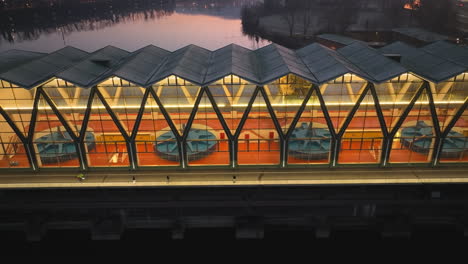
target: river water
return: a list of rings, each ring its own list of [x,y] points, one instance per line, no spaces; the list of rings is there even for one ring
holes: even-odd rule
[[[130,51],[152,44],[171,51],[175,50],[190,44],[194,44],[212,50],[234,43],[251,49],[255,49],[267,45],[270,41],[250,37],[243,33],[240,16],[241,6],[254,4],[261,0],[192,0],[188,1],[180,0],[24,0],[24,3],[6,5],[4,0],[0,0],[4,5],[0,12],[0,51],[12,49],[21,49],[44,52],[50,52],[69,45],[88,51],[93,51],[108,45],[112,45]]]

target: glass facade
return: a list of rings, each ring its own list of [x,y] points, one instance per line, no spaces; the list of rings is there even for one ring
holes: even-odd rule
[[[436,164],[468,162],[468,112],[466,108],[468,95],[468,74],[462,74],[437,84],[425,81],[411,74],[404,74],[382,83],[371,83],[355,74],[346,74],[318,86],[294,74],[289,74],[264,85],[257,85],[234,75],[229,75],[206,86],[202,87],[175,75],[170,76],[149,87],[141,87],[114,76],[91,88],[82,88],[60,79],[53,79],[33,89],[28,90],[0,80],[0,168],[50,168],[83,169],[98,167],[123,167],[134,168],[222,166],[229,167],[261,165],[282,166],[348,166],[356,164],[387,166],[406,164]]]

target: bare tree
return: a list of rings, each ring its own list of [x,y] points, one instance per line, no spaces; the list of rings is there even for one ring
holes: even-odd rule
[[[302,0],[303,14],[303,36],[306,37],[307,33],[312,21],[313,13],[313,2],[309,0]]]
[[[299,9],[301,0],[287,0],[285,3],[285,11],[282,15],[282,18],[287,22],[289,30],[289,36],[293,36],[294,31],[296,23],[296,22],[300,8]]]

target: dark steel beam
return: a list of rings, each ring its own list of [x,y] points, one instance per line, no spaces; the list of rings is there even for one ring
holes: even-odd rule
[[[54,114],[56,115],[60,122],[65,128],[68,134],[71,136],[75,146],[81,170],[85,170],[87,166],[84,160],[86,159],[84,155],[85,150],[79,142],[79,138],[72,129],[69,125],[67,121],[62,115],[55,104],[45,91],[40,87],[39,86],[38,91],[40,93],[47,103],[51,108]]]
[[[260,86],[260,93],[264,99],[265,103],[266,103],[267,109],[273,122],[277,132],[279,136],[280,152],[280,166],[285,167],[287,160],[287,143],[285,140],[285,136],[283,132],[280,124],[275,113],[267,94],[266,93],[264,89],[264,86]]]
[[[468,106],[468,97],[467,97],[464,102],[463,104],[457,111],[443,132],[442,130],[441,133],[437,147],[437,148],[434,149],[434,156],[432,160],[432,164],[433,166],[437,166],[440,162],[440,155],[442,151],[444,143],[445,140],[448,135],[448,134],[453,128]]]
[[[338,133],[334,147],[334,151],[333,153],[334,155],[332,159],[332,165],[335,166],[339,163],[338,162],[341,146],[341,141],[344,134],[346,130],[359,108],[361,103],[367,95],[369,91],[371,83],[367,82],[366,86],[350,111]]]
[[[36,171],[39,169],[37,157],[33,143],[34,133],[38,111],[38,107],[40,96],[40,94],[36,88],[35,98],[34,98],[30,124],[27,137],[27,144],[25,144],[25,148],[27,152],[31,155],[30,159],[31,165],[34,171]]]
[[[9,116],[4,109],[0,105],[0,113],[18,137],[23,143],[26,143],[27,141],[26,137],[23,134],[19,129],[14,122]]]
[[[239,137],[243,128],[254,103],[257,97],[260,87],[261,86],[256,86],[256,88],[253,93],[243,115],[241,119],[234,135],[234,138],[237,140]]]
[[[408,105],[400,116],[400,117],[394,127],[390,130],[384,143],[382,146],[381,163],[380,161],[381,166],[385,167],[388,166],[389,157],[392,146],[393,139],[395,135],[414,106],[416,102],[419,98],[428,85],[427,81],[424,81],[413,96]]]
[[[212,94],[209,88],[210,87],[206,87],[205,92],[216,114],[218,119],[222,125],[223,129],[228,137],[229,148],[230,160],[230,166],[234,167],[235,163],[233,158],[234,156],[233,152],[235,151],[235,147],[233,147],[233,136],[230,129],[225,120],[217,104],[215,99]]]
[[[232,160],[233,167],[237,167],[238,165],[238,140],[242,131],[243,127],[244,126],[250,112],[256,99],[259,92],[260,87],[258,86],[257,85],[252,95],[240,121],[233,138],[232,145],[233,152],[232,155],[233,155]]]
[[[184,153],[185,153],[183,144],[182,143],[182,137],[179,132],[172,120],[169,114],[164,107],[161,101],[155,92],[153,88],[154,87],[147,87],[150,89],[150,93],[153,98],[156,102],[160,110],[169,126],[177,141],[178,151],[180,159],[179,162],[180,162],[180,166],[184,166],[186,165],[181,162],[184,158]]]
[[[433,125],[433,129],[435,132],[434,145],[432,150],[430,160],[431,158],[431,164],[436,165],[441,150],[442,144],[443,146],[442,140],[439,122],[432,92],[429,85],[427,85],[426,88],[426,92],[428,97],[431,116]]]
[[[22,143],[25,149],[28,160],[31,165],[32,169],[36,169],[32,165],[35,164],[36,160],[35,159],[35,155],[31,150],[30,146],[27,139],[19,129],[14,122],[9,116],[4,109],[0,106],[0,113],[4,118],[5,120],[15,133],[18,137]]]
[[[134,169],[138,168],[139,166],[138,159],[138,155],[137,151],[138,151],[135,140],[137,135],[140,124],[144,113],[147,100],[149,95],[150,95],[150,91],[148,90],[152,89],[151,86],[150,88],[146,88],[145,92],[143,96],[141,104],[136,118],[135,123],[130,136],[130,145],[132,149],[135,156],[134,165]]]
[[[200,102],[207,87],[201,87],[198,95],[195,102],[194,101],[194,106],[188,120],[183,132],[183,134],[181,144],[183,147],[183,152],[182,167],[184,168],[188,166],[188,158],[186,148],[186,141],[190,131],[192,125],[199,107]]]
[[[371,85],[372,85],[369,81],[359,97],[355,103],[355,104],[348,114],[344,122],[337,135],[337,136],[341,141],[341,139],[350,123],[354,117],[355,114],[358,110],[360,106],[360,105],[364,99],[368,94]]]
[[[281,160],[283,167],[287,164],[289,152],[288,151],[289,139],[305,109],[308,102],[309,101],[312,94],[313,93],[315,84],[312,84],[307,92],[303,102],[302,103],[294,117],[288,129],[284,138],[283,143],[281,146]]]
[[[369,88],[374,101],[374,106],[375,104],[376,111],[381,128],[383,136],[385,139],[388,135],[388,128],[387,128],[385,120],[378,96],[374,85],[373,83],[370,83],[370,87]]]
[[[335,167],[336,165],[336,161],[335,156],[337,156],[337,147],[339,147],[337,136],[334,126],[325,103],[325,101],[321,93],[319,86],[313,86],[313,89],[315,89],[315,93],[317,96],[319,100],[321,109],[328,127],[330,133],[332,138],[331,140],[330,153],[329,159],[330,159],[329,163],[331,167]]]
[[[114,123],[117,127],[122,135],[124,137],[127,148],[127,152],[129,157],[130,165],[132,169],[136,169],[136,156],[134,152],[134,150],[130,141],[130,138],[127,132],[122,125],[119,120],[117,116],[114,112],[111,107],[107,102],[99,90],[99,88],[96,89],[96,94],[101,102],[104,106],[105,107],[107,112],[111,117]]]
[[[85,167],[84,171],[85,169],[86,171],[89,167],[89,166],[87,158],[86,145],[84,141],[85,139],[85,135],[89,120],[91,114],[93,99],[94,101],[94,98],[95,92],[97,88],[96,86],[91,88],[86,107],[85,112],[83,116],[83,120],[81,126],[79,134],[79,140],[80,148],[84,150],[81,154],[83,155],[82,159],[84,163]]]

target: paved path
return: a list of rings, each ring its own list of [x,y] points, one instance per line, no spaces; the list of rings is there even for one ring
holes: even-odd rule
[[[439,183],[468,183],[468,168],[456,167],[454,168],[439,168],[435,169],[427,168],[404,168],[378,169],[374,168],[346,169],[265,169],[216,170],[144,171],[133,172],[123,171],[91,172],[86,174],[86,179],[81,181],[76,177],[78,173],[55,172],[25,173],[3,173],[0,177],[0,188],[72,188],[95,187],[166,186],[215,186],[258,185],[327,185],[360,184],[416,184]]]

